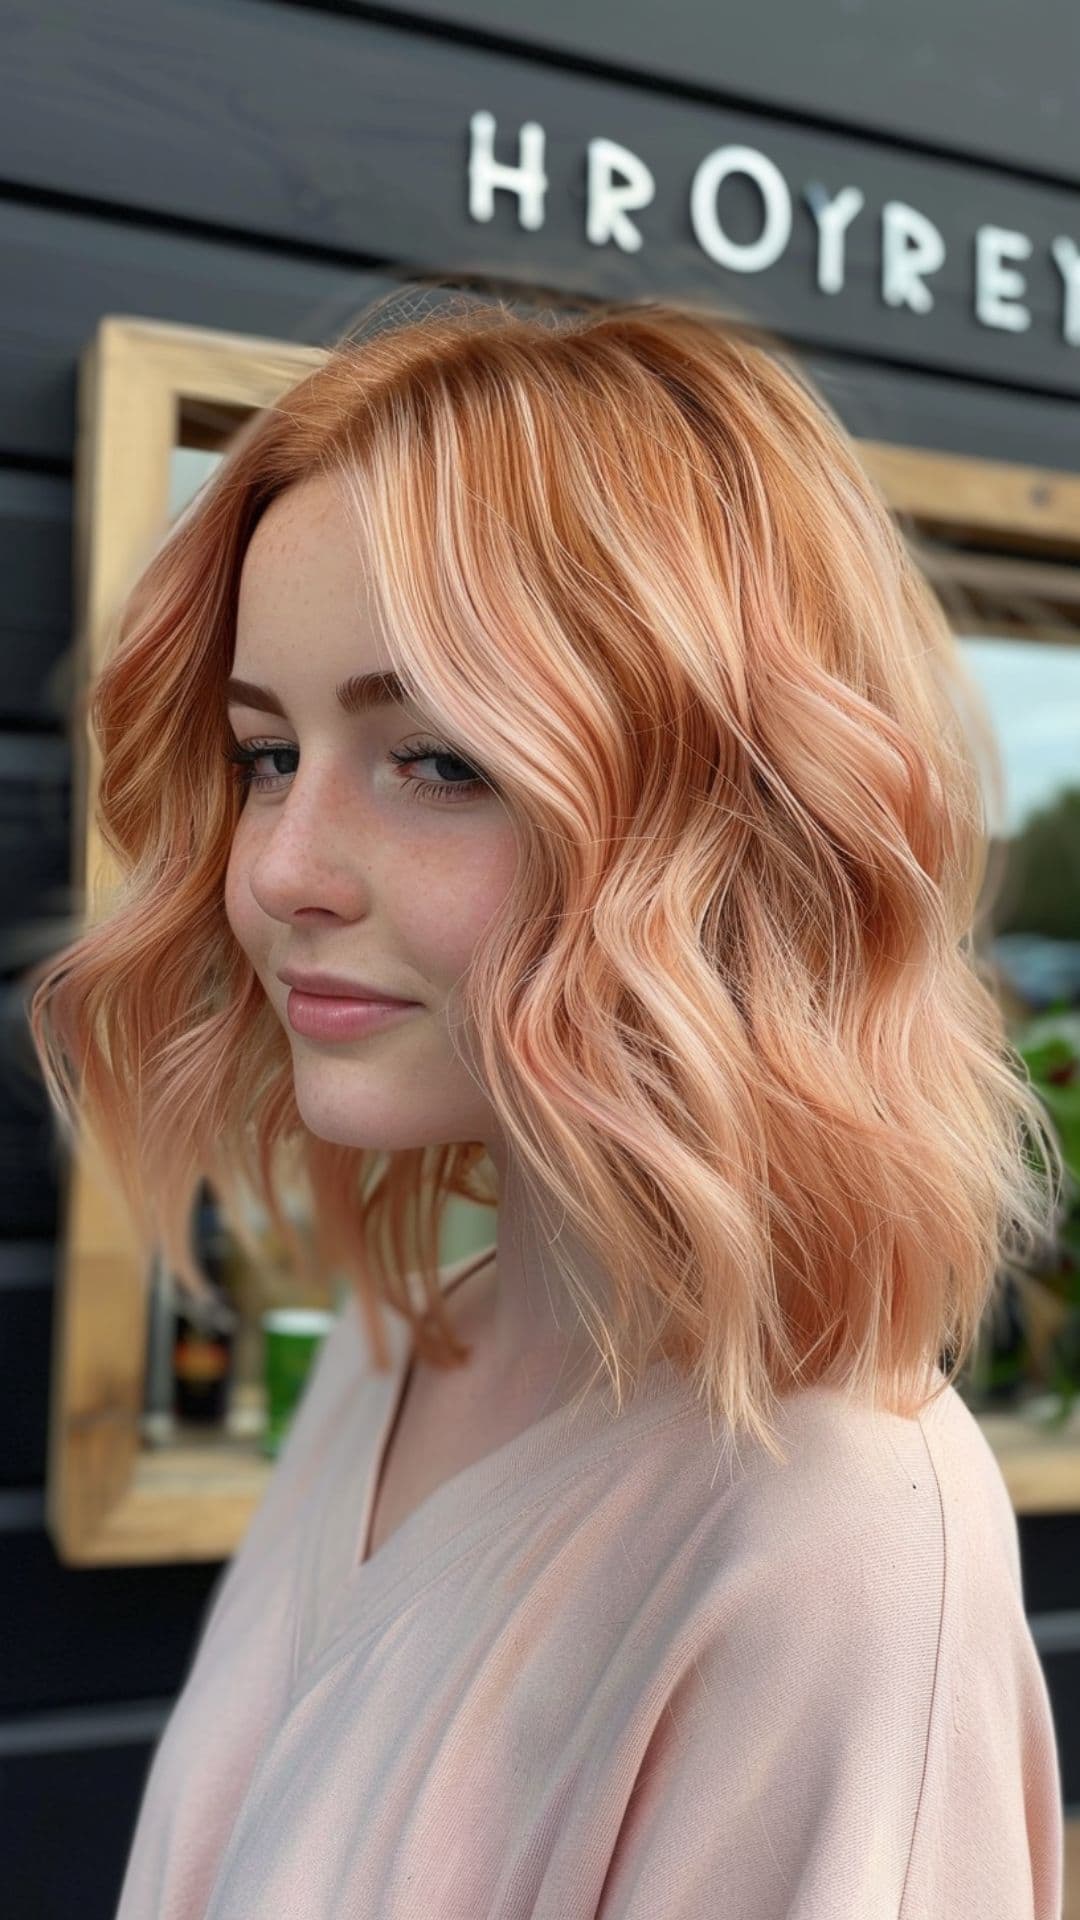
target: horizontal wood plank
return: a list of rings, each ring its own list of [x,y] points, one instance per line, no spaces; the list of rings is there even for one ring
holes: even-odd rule
[[[826,121],[1002,164],[1039,169],[1049,177],[1080,179],[1080,150],[1071,132],[1080,116],[1080,65],[1076,61],[1075,13],[1059,0],[1026,0],[1025,7],[983,6],[973,34],[971,5],[941,7],[938,0],[905,0],[904,7],[877,7],[868,31],[865,17],[850,6],[759,6],[730,11],[704,0],[681,0],[678,6],[622,5],[614,15],[609,0],[546,0],[545,6],[508,8],[505,0],[385,0],[380,11],[462,34],[472,33],[567,62],[590,62],[659,83],[792,112],[820,124]]]
[[[1062,334],[1063,283],[1051,251],[1055,238],[1080,230],[1078,194],[957,159],[931,159],[866,135],[825,132],[781,118],[607,78],[331,10],[156,0],[150,34],[139,0],[103,0],[90,11],[67,0],[37,0],[9,22],[0,74],[0,179],[95,211],[119,208],[148,224],[269,242],[307,256],[384,269],[390,259],[424,270],[606,297],[676,294],[751,314],[790,339],[1045,391],[1080,394],[1080,357]],[[691,185],[702,160],[727,145],[763,151],[786,183],[792,218],[788,242],[769,269],[749,275],[721,265],[703,248],[691,222]],[[926,313],[885,302],[881,287],[881,210],[895,199],[915,206],[939,231],[947,248]],[[497,162],[517,166],[522,125],[544,130],[542,224],[525,229],[515,194],[496,190],[491,219],[469,207],[471,117],[481,111],[495,116]],[[600,137],[627,149],[650,168],[653,197],[632,216],[639,245],[590,238],[585,217],[589,142]],[[1023,270],[1027,330],[978,324],[972,280],[973,234],[981,224],[1019,230],[1032,242]],[[846,233],[844,286],[835,296],[817,286],[817,229],[807,203],[856,181],[864,204]],[[762,230],[759,189],[741,177],[723,187],[724,228],[742,244]]]

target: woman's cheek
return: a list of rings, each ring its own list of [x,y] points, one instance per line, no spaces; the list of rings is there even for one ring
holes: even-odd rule
[[[513,844],[498,839],[482,849],[475,846],[459,849],[457,856],[435,867],[424,862],[424,872],[415,874],[407,895],[401,895],[395,919],[403,929],[411,925],[410,943],[427,956],[426,970],[432,978],[455,978],[468,963],[488,927],[499,912],[512,885],[517,855]]]
[[[224,906],[227,923],[241,948],[254,962],[257,958],[258,932],[259,918],[242,863],[235,848],[226,868],[224,888]]]

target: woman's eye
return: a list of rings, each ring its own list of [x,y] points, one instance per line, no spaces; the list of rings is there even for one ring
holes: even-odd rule
[[[489,783],[466,762],[450,750],[436,743],[426,742],[407,751],[391,750],[388,756],[398,769],[407,769],[431,761],[445,773],[447,768],[453,770],[448,778],[429,780],[402,771],[399,784],[410,791],[410,797],[452,804],[462,798],[470,798],[489,788]],[[257,774],[255,768],[263,759],[298,759],[300,750],[288,743],[253,740],[242,743],[232,741],[224,753],[225,759],[235,767],[238,783],[243,790],[274,791],[295,767],[272,774]],[[465,778],[453,777],[463,771]]]
[[[270,756],[296,754],[297,750],[286,745],[267,742],[254,742],[240,743],[232,741],[224,753],[225,759],[236,768],[237,782],[242,789],[252,788],[258,790],[263,790],[276,784],[272,776],[256,775],[254,769],[259,761]]]
[[[453,799],[459,797],[472,797],[488,787],[488,782],[465,761],[448,749],[430,743],[426,743],[409,751],[391,750],[389,757],[399,769],[409,767],[428,761],[444,769],[448,766],[466,775],[464,779],[454,778],[431,781],[419,779],[414,775],[404,775],[400,784],[413,790],[417,798]]]

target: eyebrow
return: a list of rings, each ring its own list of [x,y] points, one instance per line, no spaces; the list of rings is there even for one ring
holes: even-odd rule
[[[389,703],[411,704],[411,699],[396,673],[383,671],[351,676],[335,687],[335,695],[339,705],[349,714],[362,714]],[[289,718],[280,699],[271,689],[234,677],[229,680],[226,688],[228,704],[248,705],[284,718]]]

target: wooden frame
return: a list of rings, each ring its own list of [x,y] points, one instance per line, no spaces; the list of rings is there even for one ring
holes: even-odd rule
[[[128,1225],[110,1185],[87,1153],[69,1167],[55,1313],[47,1488],[47,1525],[59,1556],[69,1566],[226,1559],[234,1552],[273,1466],[240,1437],[148,1450],[141,1437],[148,1290]],[[123,598],[170,525],[170,483],[175,454],[181,447],[219,449],[243,420],[324,360],[325,351],[260,338],[112,316],[103,319],[80,361],[76,481],[75,573],[80,692],[101,664],[102,647]],[[1034,596],[1048,613],[1021,630],[1051,640],[1080,637],[1080,476],[872,442],[861,442],[865,462],[895,512],[931,533],[924,564],[937,581],[1000,602]],[[1080,1418],[1052,1440],[1019,1416],[982,1417],[1018,1511],[1071,1510],[1080,1506]],[[91,817],[99,770],[95,742],[77,735],[74,744],[72,880],[77,896],[94,904],[117,877]],[[990,544],[1010,547],[1010,554],[972,552]]]
[[[59,1557],[69,1565],[227,1559],[243,1533],[273,1464],[243,1442],[149,1450],[142,1445],[141,1425],[149,1293],[129,1224],[110,1185],[86,1152],[69,1166],[63,1250],[55,1309],[47,1478],[47,1524]],[[75,473],[75,577],[80,689],[96,674],[116,612],[169,525],[173,453],[184,445],[208,449],[326,358],[322,351],[249,337],[108,315],[80,359]],[[72,880],[76,895],[94,904],[116,879],[114,865],[90,816],[100,768],[96,745],[86,731],[76,736],[72,798]]]

